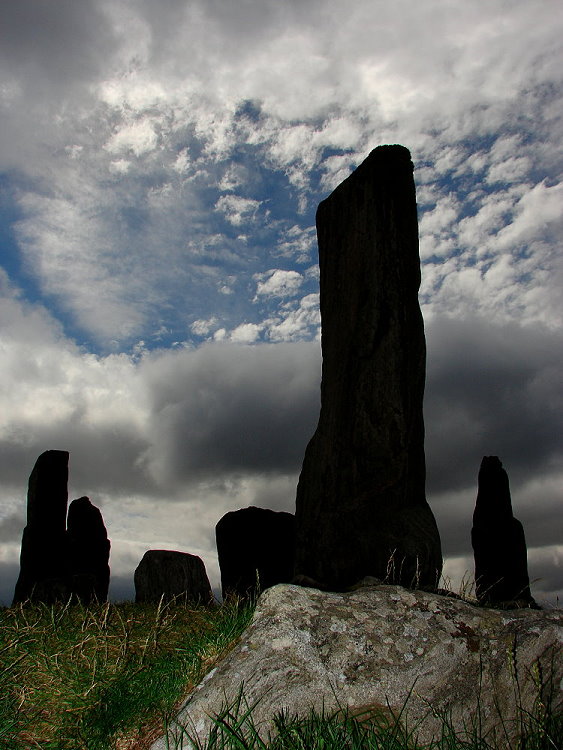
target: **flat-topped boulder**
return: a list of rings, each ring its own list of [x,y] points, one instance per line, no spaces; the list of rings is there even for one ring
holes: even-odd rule
[[[254,596],[267,588],[279,583],[291,582],[294,572],[295,517],[290,513],[251,506],[225,514],[216,525],[216,541],[221,574],[222,594],[224,599],[233,595],[245,598]]]
[[[179,604],[193,603],[208,604],[213,601],[213,595],[204,564],[200,557],[179,551],[159,550],[150,550],[145,553],[134,574],[134,580],[136,595],[135,599],[136,603],[157,603],[161,601],[168,602],[172,601]]]

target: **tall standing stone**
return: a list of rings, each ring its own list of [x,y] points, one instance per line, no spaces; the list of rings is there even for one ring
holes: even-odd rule
[[[398,145],[377,147],[365,161],[319,205],[316,218],[319,250],[323,364],[321,390],[321,409],[318,427],[307,448],[297,490],[296,515],[296,575],[312,579],[327,588],[343,589],[368,575],[409,586],[436,586],[442,567],[441,545],[435,520],[425,498],[424,424],[422,407],[425,378],[425,336],[417,295],[420,282],[416,199],[411,158],[407,149]]]
[[[41,454],[37,460],[29,479],[27,499],[27,524],[23,533],[20,560],[20,573],[16,584],[13,602],[15,604],[31,598],[49,603],[68,597],[67,583],[68,565],[66,536],[65,532],[68,496],[68,465],[69,455],[68,451],[50,450]]]
[[[70,579],[70,585],[73,593],[82,603],[87,604],[93,601],[102,602],[107,601],[110,575],[109,563],[110,543],[100,510],[92,504],[88,497],[81,497],[70,504],[67,522],[67,534],[69,555]]]
[[[476,595],[480,604],[491,604],[515,607],[533,607],[537,606],[530,592],[527,565],[527,551],[524,531],[521,523],[513,515],[508,476],[497,456],[483,456],[478,476],[478,491],[474,513],[471,537],[474,552]]]

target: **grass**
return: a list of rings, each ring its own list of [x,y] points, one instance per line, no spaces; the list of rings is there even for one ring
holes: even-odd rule
[[[346,708],[330,713],[310,711],[306,718],[282,712],[273,717],[273,727],[266,738],[262,737],[253,720],[254,705],[247,705],[241,688],[236,699],[213,718],[213,725],[208,737],[202,742],[187,726],[177,725],[171,728],[168,750],[177,750],[189,747],[195,750],[560,750],[563,746],[563,717],[538,712],[536,716],[523,717],[524,732],[516,744],[505,737],[496,742],[483,737],[477,724],[468,725],[463,732],[455,732],[446,715],[442,717],[442,735],[429,744],[422,745],[417,742],[416,727],[408,730],[401,720],[404,708],[395,717],[391,711],[383,713],[352,714]]]
[[[231,649],[252,616],[253,606],[234,602],[216,607],[157,606],[128,603],[83,606],[30,604],[0,610],[0,750],[146,750],[170,725],[177,739],[169,742],[170,750],[181,748],[181,738],[190,739],[190,728],[176,725],[172,720],[184,698],[221,657]],[[312,712],[304,718],[281,713],[274,717],[273,729],[268,739],[261,738],[252,719],[253,706],[246,705],[241,688],[238,698],[215,717],[212,731],[203,743],[192,736],[193,747],[203,750],[420,750],[414,731],[406,732],[400,717],[385,715],[351,716],[346,709],[330,714]],[[455,733],[444,715],[442,737],[429,746],[434,750],[556,750],[563,747],[563,718],[548,714],[540,704],[535,716],[523,716],[524,736],[516,748],[506,743],[491,745],[480,735],[478,727],[469,727],[465,733]]]
[[[163,732],[163,717],[171,716],[189,691],[232,646],[251,618],[253,607],[234,602],[220,607],[157,606],[128,603],[84,606],[29,604],[0,610],[0,750],[144,750]]]

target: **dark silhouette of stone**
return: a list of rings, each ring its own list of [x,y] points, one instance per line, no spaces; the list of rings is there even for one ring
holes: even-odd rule
[[[192,603],[210,604],[213,600],[212,592],[203,561],[197,556],[177,551],[157,550],[150,550],[145,553],[134,574],[134,579],[136,594],[135,603],[159,603],[162,597],[164,602],[174,601],[179,604]]]
[[[508,476],[497,456],[483,456],[478,476],[478,490],[471,534],[472,545],[474,550],[476,595],[480,604],[491,604],[508,607],[538,607],[530,594],[527,564],[527,551],[525,537],[522,525],[513,515]]]
[[[423,323],[417,295],[420,282],[416,196],[409,150],[398,145],[375,148],[365,161],[319,205],[316,218],[319,250],[323,364],[321,390],[321,409],[318,427],[307,448],[297,490],[296,515],[296,580],[308,579],[333,590],[343,590],[367,575],[407,586],[435,587],[443,565],[437,523],[425,499],[425,473],[423,403],[426,352]]]
[[[222,587],[223,599],[235,595],[245,598],[254,596],[275,584],[290,582],[293,576],[294,557],[295,519],[293,514],[254,507],[249,507],[225,514],[216,525],[216,539]]]
[[[82,603],[87,604],[93,601],[103,602],[107,601],[110,575],[109,563],[110,543],[100,510],[92,504],[88,497],[81,497],[70,504],[67,522],[67,534],[69,554],[70,584],[73,592]]]
[[[67,492],[69,455],[68,451],[50,450],[41,454],[37,460],[29,478],[27,501],[27,524],[23,533],[20,560],[20,572],[15,589],[13,605],[31,599],[48,603],[67,598],[70,593],[67,586],[68,568],[67,542],[65,532],[68,496]]]

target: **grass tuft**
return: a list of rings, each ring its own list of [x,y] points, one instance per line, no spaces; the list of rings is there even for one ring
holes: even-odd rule
[[[63,605],[25,604],[0,611],[0,750],[78,750],[143,750],[162,733],[162,717],[173,714],[189,691],[232,646],[252,616],[253,607],[234,601],[219,607],[199,607],[139,604]]]
[[[462,732],[454,730],[447,716],[443,717],[441,736],[427,744],[417,742],[416,728],[408,730],[401,719],[405,708],[395,716],[389,711],[353,714],[345,707],[331,713],[311,711],[304,717],[281,712],[273,717],[272,726],[264,739],[264,731],[260,732],[253,719],[253,712],[258,704],[249,705],[244,697],[242,685],[237,697],[214,717],[212,727],[207,738],[203,741],[193,732],[193,728],[177,724],[169,727],[168,750],[181,750],[189,747],[195,750],[559,750],[563,745],[563,720],[562,715],[530,717],[519,740],[512,743],[505,738],[497,739],[483,737],[478,724],[473,724]]]

